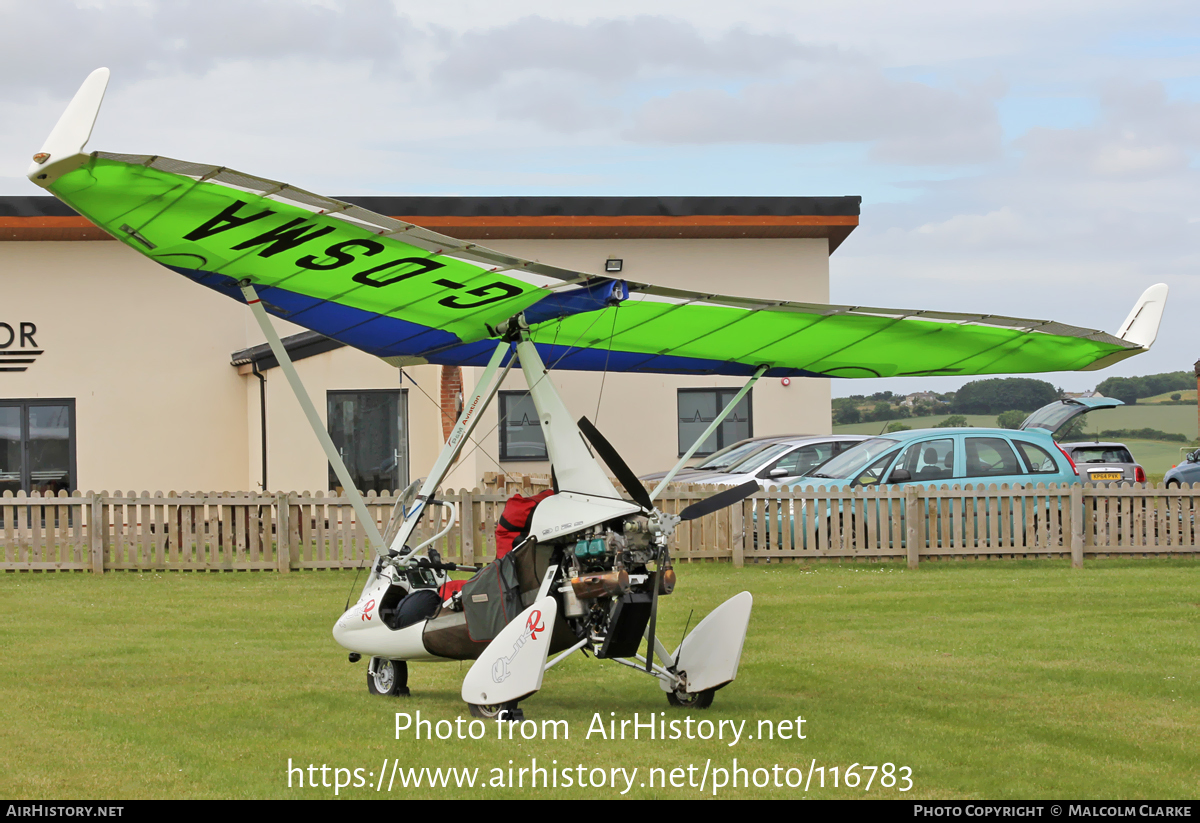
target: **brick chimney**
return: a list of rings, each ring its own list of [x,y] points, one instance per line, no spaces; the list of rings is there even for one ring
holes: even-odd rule
[[[462,399],[462,379],[461,368],[457,366],[442,366],[440,378],[440,401],[443,442],[448,440],[459,415]]]

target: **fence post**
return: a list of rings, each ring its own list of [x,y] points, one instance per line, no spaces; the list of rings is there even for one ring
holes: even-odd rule
[[[1071,544],[1072,568],[1083,568],[1084,529],[1085,517],[1083,489],[1083,485],[1076,484],[1071,486],[1070,498]]]
[[[910,485],[905,488],[906,543],[908,564],[908,569],[917,569],[919,562],[919,510],[918,489],[914,486]]]
[[[475,538],[477,533],[477,526],[474,507],[475,503],[475,493],[480,490],[476,489],[470,491],[463,489],[460,496],[461,546],[461,564],[466,565],[474,565]]]
[[[275,520],[277,563],[280,571],[289,571],[292,565],[291,530],[291,523],[289,499],[287,492],[276,492],[274,504],[276,512]]]
[[[104,570],[104,560],[103,527],[102,522],[103,514],[100,495],[89,492],[87,496],[91,498],[90,531],[91,565],[91,571],[96,574],[102,574]]]
[[[744,568],[745,533],[744,522],[745,524],[744,508],[747,504],[745,499],[734,504],[730,512],[730,540],[732,564],[734,568]]]
[[[286,539],[288,514],[286,495],[281,492],[277,492],[273,499],[272,504],[274,511],[275,546],[276,558],[276,570],[282,573],[290,572],[291,565],[290,550]],[[271,539],[269,533],[266,538]]]

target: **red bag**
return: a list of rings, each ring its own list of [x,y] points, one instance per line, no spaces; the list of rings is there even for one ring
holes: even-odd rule
[[[528,534],[529,525],[534,508],[543,500],[553,494],[553,490],[547,490],[532,497],[526,498],[518,494],[508,500],[496,527],[496,556],[499,560],[512,550],[514,543]]]
[[[439,595],[442,601],[447,600],[462,588],[468,581],[466,580],[449,580],[439,588]]]

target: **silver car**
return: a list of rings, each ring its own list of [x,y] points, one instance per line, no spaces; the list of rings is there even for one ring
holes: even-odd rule
[[[723,473],[756,452],[781,441],[803,437],[805,435],[773,435],[740,440],[713,453],[695,466],[682,468],[673,479],[677,482],[691,482],[693,477]],[[667,470],[641,476],[639,479],[646,483],[657,483],[668,474]]]
[[[863,440],[869,439],[868,435],[839,434],[827,435],[774,436],[742,441],[711,456],[697,467],[682,471],[674,478],[677,482],[728,485],[736,485],[755,479],[764,487],[785,485],[812,471],[822,463]],[[666,471],[640,477],[643,482],[656,483],[666,475]]]
[[[1147,480],[1143,467],[1136,463],[1129,450],[1124,444],[1113,442],[1075,442],[1058,444],[1075,464],[1081,479],[1085,482],[1100,483],[1119,482],[1143,483]]]

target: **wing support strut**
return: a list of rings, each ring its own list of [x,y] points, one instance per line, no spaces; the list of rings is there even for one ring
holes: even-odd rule
[[[464,405],[462,412],[429,475],[423,483],[411,511],[402,512],[403,521],[388,548],[397,553],[403,550],[404,545],[420,520],[420,516],[464,446],[480,419],[483,411],[492,401],[513,365],[514,360],[510,359],[497,378],[497,373],[504,358],[510,351],[510,343],[506,341],[498,345],[476,384],[473,393]]]
[[[650,499],[654,500],[694,454],[699,447],[725,420],[733,411],[736,406],[758,380],[770,367],[764,364],[758,367],[754,374],[750,379],[726,406],[721,413],[717,415],[708,427],[693,443],[685,454],[662,480],[650,494]]]
[[[352,504],[360,524],[364,529],[374,551],[381,556],[385,553],[384,542],[373,517],[368,510],[331,438],[325,428],[288,354],[271,322],[252,284],[248,281],[242,281],[239,286],[274,355],[283,371],[296,398],[304,412],[312,429]]]

